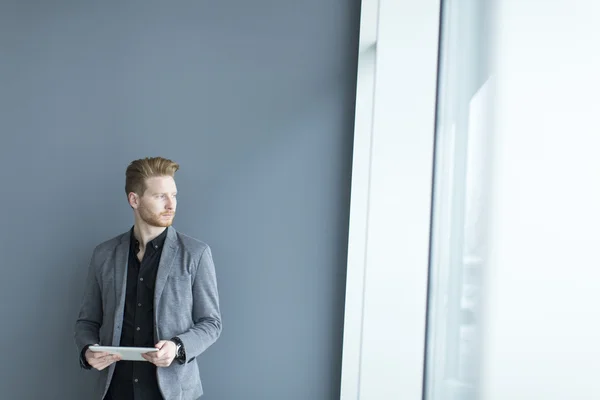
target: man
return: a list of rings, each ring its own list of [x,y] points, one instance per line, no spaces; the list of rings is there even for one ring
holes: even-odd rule
[[[164,399],[190,400],[199,398],[203,393],[196,358],[218,339],[221,331],[221,322],[216,277],[211,251],[208,245],[178,232],[171,226],[176,212],[177,192],[174,176],[180,165],[170,160],[158,157],[133,161],[126,170],[126,194],[134,215],[135,223],[131,230],[97,246],[91,259],[83,300],[75,328],[75,341],[78,348],[82,368],[100,370],[93,398],[109,400],[147,400]],[[107,346],[154,347],[157,351],[144,354],[145,361],[122,361],[116,356],[102,352],[92,352],[88,347],[96,344]]]

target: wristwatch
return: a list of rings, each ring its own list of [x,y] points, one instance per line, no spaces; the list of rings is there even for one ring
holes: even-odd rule
[[[176,351],[175,360],[181,363],[182,365],[185,361],[186,357],[185,353],[185,349],[183,345],[183,343],[179,337],[174,337],[170,340],[175,343],[176,347]]]

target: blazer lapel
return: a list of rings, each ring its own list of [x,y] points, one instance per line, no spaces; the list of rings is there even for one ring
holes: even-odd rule
[[[115,253],[114,284],[115,282],[115,300],[116,304],[114,316],[113,345],[118,344],[120,340],[121,330],[121,326],[123,319],[126,289],[126,277],[128,265],[130,241],[130,230],[126,233],[122,235],[121,242],[117,247]]]
[[[177,240],[177,235],[175,229],[169,226],[166,237],[158,267],[155,284],[154,303],[155,315],[157,314],[158,306],[163,290],[167,280],[176,255],[177,255],[179,248]]]

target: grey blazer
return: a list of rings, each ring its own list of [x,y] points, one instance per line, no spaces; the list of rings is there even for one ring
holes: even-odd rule
[[[186,354],[186,364],[173,362],[171,366],[157,369],[158,384],[165,400],[196,400],[203,392],[196,358],[218,339],[222,328],[215,270],[210,248],[207,244],[177,232],[169,226],[159,265],[156,278],[154,299],[155,327],[154,337],[156,342],[177,336],[182,340]],[[127,268],[130,240],[130,231],[96,246],[91,259],[84,295],[74,333],[77,348],[80,355],[86,345],[94,344],[118,346],[120,341],[125,301]],[[115,368],[115,364],[95,374],[99,374],[92,398],[101,400],[106,394]]]

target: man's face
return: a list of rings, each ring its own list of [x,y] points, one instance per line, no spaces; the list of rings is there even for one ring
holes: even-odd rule
[[[172,225],[176,210],[177,201],[176,197],[177,193],[177,189],[173,177],[166,176],[154,177],[146,179],[146,190],[142,196],[138,198],[137,206],[137,210],[141,219],[151,226],[158,227],[167,227]]]

